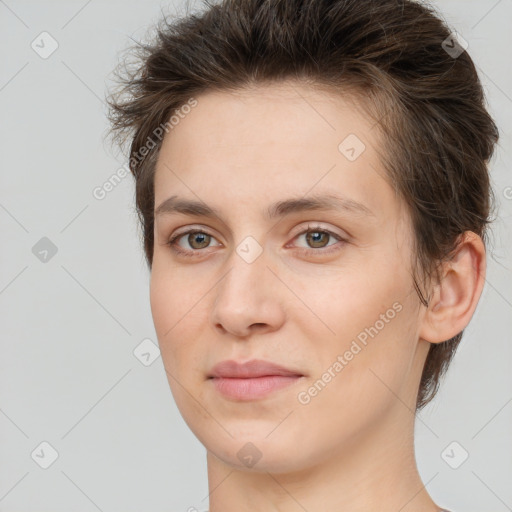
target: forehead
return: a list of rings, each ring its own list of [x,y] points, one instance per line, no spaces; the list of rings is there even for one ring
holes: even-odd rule
[[[242,148],[248,148],[258,146],[265,147],[267,154],[272,148],[281,147],[283,153],[288,147],[301,146],[305,143],[332,147],[337,140],[341,141],[346,134],[353,133],[372,145],[378,134],[355,95],[330,92],[290,81],[271,85],[258,85],[234,91],[210,91],[200,94],[196,99],[197,105],[184,115],[180,115],[179,121],[164,138],[164,145],[173,147],[174,151],[179,153],[179,146],[186,146],[183,150],[190,149],[190,143],[194,145],[196,152],[187,156],[191,157],[200,156],[213,145],[217,148],[236,147],[238,153],[243,154]]]
[[[235,91],[210,91],[196,97],[197,105],[179,119],[163,140],[156,167],[155,184],[155,207],[172,195],[202,200],[215,207],[240,209],[274,203],[286,196],[300,196],[338,192],[343,196],[366,205],[370,210],[377,212],[398,206],[393,192],[387,183],[377,154],[378,134],[371,119],[366,115],[353,96],[333,93],[296,83],[271,84]]]

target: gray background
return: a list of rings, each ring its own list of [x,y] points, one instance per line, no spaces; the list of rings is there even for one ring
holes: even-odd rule
[[[104,142],[107,126],[103,100],[120,52],[131,43],[129,36],[141,40],[162,12],[183,12],[184,4],[155,1],[28,1],[0,0],[0,47],[1,169],[0,222],[2,233],[0,296],[2,327],[0,369],[0,511],[166,511],[205,510],[208,506],[205,449],[190,432],[173,402],[160,356],[147,366],[133,353],[143,340],[156,341],[149,305],[148,275],[139,241],[130,175],[100,201],[91,194],[127,161]],[[417,418],[416,443],[419,471],[433,499],[453,512],[512,511],[512,428],[511,323],[512,313],[511,244],[512,178],[510,174],[512,107],[511,38],[512,1],[441,1],[435,2],[447,21],[469,42],[468,50],[478,67],[491,108],[501,132],[501,141],[491,165],[493,183],[500,206],[489,255],[487,281],[483,295],[438,397]],[[45,30],[59,43],[56,51],[44,60],[30,45]],[[57,249],[57,254],[37,254],[48,241],[39,241],[46,236]],[[470,456],[457,470],[449,466],[461,458],[462,446]],[[59,456],[46,470],[40,466],[51,461],[51,449],[42,442],[49,443]],[[453,452],[444,450],[454,441],[458,443]]]

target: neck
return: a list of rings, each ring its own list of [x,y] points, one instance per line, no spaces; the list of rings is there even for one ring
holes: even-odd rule
[[[404,404],[400,404],[384,418],[383,422],[357,434],[357,438],[348,439],[320,459],[317,463],[286,472],[275,472],[271,466],[265,466],[263,459],[250,469],[242,469],[226,463],[211,452],[207,451],[208,479],[210,492],[209,512],[285,512],[333,510],[340,512],[365,512],[377,510],[381,512],[439,512],[440,508],[434,503],[426,491],[417,469],[414,452],[414,415]]]

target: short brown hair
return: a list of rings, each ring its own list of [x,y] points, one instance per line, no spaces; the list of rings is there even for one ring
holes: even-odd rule
[[[380,155],[390,183],[408,207],[415,233],[413,271],[414,285],[422,304],[428,305],[417,280],[418,270],[424,287],[438,271],[438,264],[453,255],[462,233],[473,230],[487,246],[486,230],[494,204],[494,197],[488,173],[488,164],[499,136],[497,127],[487,111],[482,87],[473,61],[432,6],[409,0],[225,0],[215,4],[204,0],[204,9],[169,21],[163,16],[152,42],[139,44],[129,50],[136,58],[135,68],[129,69],[128,61],[122,63],[122,72],[115,73],[121,86],[108,98],[110,119],[115,140],[122,145],[130,134],[130,169],[136,179],[136,206],[143,232],[143,241],[147,265],[152,266],[154,237],[154,173],[161,140],[157,136],[173,114],[195,96],[207,91],[239,90],[255,84],[295,80],[342,94],[348,91],[359,98],[379,129],[383,141]],[[417,398],[417,411],[432,400],[462,338],[463,331],[443,343],[431,344],[422,375]],[[141,152],[151,139],[153,149],[141,156]],[[449,53],[449,47],[461,51]]]

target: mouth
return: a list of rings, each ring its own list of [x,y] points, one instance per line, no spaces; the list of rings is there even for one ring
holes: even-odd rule
[[[208,377],[218,392],[227,398],[238,400],[251,400],[260,399],[300,381],[305,377],[300,371],[282,366],[268,361],[256,359],[241,363],[232,360],[224,361],[214,366]]]
[[[297,376],[268,375],[259,377],[245,378],[213,377],[210,379],[214,385],[215,389],[225,397],[237,400],[253,400],[263,398],[301,380],[304,376]]]

